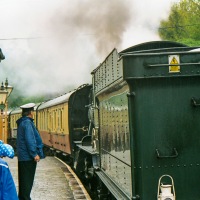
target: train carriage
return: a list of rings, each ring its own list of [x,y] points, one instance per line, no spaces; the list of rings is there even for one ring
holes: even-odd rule
[[[16,124],[17,119],[19,119],[22,115],[22,110],[19,108],[15,108],[17,109],[14,109],[10,111],[8,116],[9,126],[9,130],[8,130],[9,132],[8,139],[10,138],[14,138],[13,139],[17,137],[17,122]]]
[[[63,153],[70,156],[73,152],[73,145],[74,141],[81,140],[87,133],[89,121],[88,123],[88,108],[85,106],[89,104],[89,94],[91,89],[91,85],[83,85],[75,90],[65,94],[61,96],[45,102],[38,106],[37,111],[37,122],[36,124],[45,145],[54,149],[59,152]]]

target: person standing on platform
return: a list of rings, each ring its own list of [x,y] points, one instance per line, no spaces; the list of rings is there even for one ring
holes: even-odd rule
[[[19,107],[22,109],[22,117],[16,121],[17,125],[17,145],[18,167],[18,174],[19,190],[18,194],[19,200],[31,200],[30,196],[34,180],[37,163],[38,162],[44,157],[42,140],[34,124],[33,119],[33,115],[35,104],[33,103],[29,103]]]
[[[13,158],[14,156],[14,151],[11,145],[5,144],[0,140],[0,200],[18,200],[16,188],[8,165],[2,158],[5,157]]]

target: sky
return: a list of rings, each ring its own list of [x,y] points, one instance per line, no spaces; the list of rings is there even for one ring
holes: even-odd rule
[[[157,29],[161,20],[167,18],[172,4],[179,0],[72,0],[0,0],[0,22],[1,26],[0,33],[0,46],[6,59],[0,62],[0,80],[1,82],[8,78],[9,84],[13,86],[16,91],[28,96],[40,95],[50,93],[62,94],[83,84],[87,83],[91,83],[91,73],[107,56],[115,47],[119,51],[134,45],[145,42],[155,40],[161,40],[157,34]]]

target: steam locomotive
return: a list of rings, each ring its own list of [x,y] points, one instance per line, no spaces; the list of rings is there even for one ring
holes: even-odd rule
[[[38,104],[35,108],[35,122],[45,145],[50,151],[60,155],[65,156],[79,176],[83,178],[91,190],[95,191],[99,199],[110,199],[173,200],[195,200],[200,199],[200,125],[199,121],[200,117],[200,49],[196,47],[189,47],[183,44],[169,41],[153,41],[133,46],[118,53],[115,48],[92,73],[92,84],[85,84],[74,90],[59,97]],[[16,138],[16,121],[20,116],[20,109],[9,112],[9,139]]]

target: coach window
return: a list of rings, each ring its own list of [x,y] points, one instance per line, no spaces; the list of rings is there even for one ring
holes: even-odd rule
[[[15,121],[16,123],[17,118],[15,115],[13,118],[13,127],[15,127]]]
[[[48,128],[51,132],[51,127],[52,125],[51,120],[52,122],[51,117],[51,113],[49,111],[49,118],[48,123],[49,121],[48,126]]]
[[[12,116],[11,119],[11,127],[13,127],[13,121],[14,121]]]
[[[42,111],[40,120],[41,122],[41,128],[43,131],[44,127],[44,120],[43,122],[44,118],[43,115],[44,117],[44,112]]]
[[[51,115],[51,129],[53,132],[54,122],[54,112],[52,110]]]
[[[43,130],[45,130],[45,111],[43,111]]]
[[[42,120],[41,122],[42,118],[42,114],[41,111],[38,115],[39,122],[38,123],[39,128],[42,130]]]
[[[52,115],[51,118],[52,116],[51,120],[52,118],[52,122],[51,125],[52,131],[54,131],[54,111],[52,111]]]
[[[61,109],[60,111],[60,129],[63,129],[63,120],[62,122],[63,118],[62,116],[63,114],[63,113]]]
[[[40,112],[40,126],[42,130],[44,129],[43,125],[44,127],[43,116],[43,112],[44,111]]]
[[[41,119],[42,117],[41,122],[42,120],[42,130],[44,130],[44,110],[42,113]]]
[[[58,119],[57,121],[58,116],[58,112],[56,108],[55,113],[55,128],[57,131],[58,123]]]
[[[43,130],[45,130],[45,124],[46,126],[45,119],[45,109],[43,112]]]
[[[48,132],[49,126],[49,111],[47,111],[46,116],[46,121],[47,119],[46,124],[47,130]]]
[[[37,117],[38,119],[38,128],[41,129],[41,114],[39,113]]]
[[[41,114],[39,113],[37,117],[38,117],[38,128],[41,129]]]
[[[41,129],[41,114],[40,112],[37,116],[38,120],[38,128]]]
[[[52,132],[53,130],[53,111],[51,111],[50,118],[50,128]]]
[[[14,127],[14,123],[15,119],[16,118],[12,117],[12,121],[11,126]]]
[[[13,127],[15,127],[14,124],[16,121],[16,119],[14,115],[13,118]]]
[[[45,113],[46,115],[46,126],[45,124],[47,130],[48,128],[48,111],[47,109]]]
[[[46,113],[44,109],[44,130],[46,130]]]
[[[53,128],[55,132],[56,130],[56,110],[54,110],[54,114],[53,118],[54,122],[54,127]]]
[[[58,113],[57,122],[58,128],[56,129],[60,131],[60,109],[58,109]]]
[[[48,129],[51,130],[51,114],[49,110],[48,113]]]
[[[55,123],[54,125],[55,118],[55,114],[53,109],[52,114],[52,131],[54,131],[54,129]]]
[[[38,116],[38,127],[41,129],[42,128],[41,123],[42,125],[41,118],[41,113],[39,113]]]
[[[56,126],[56,111],[54,109],[53,122],[53,128],[55,132]]]
[[[54,112],[52,110],[51,115],[51,121],[52,119],[51,124],[51,129],[53,132],[54,122]]]

